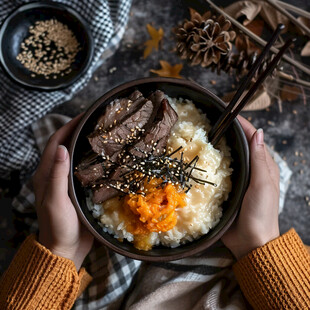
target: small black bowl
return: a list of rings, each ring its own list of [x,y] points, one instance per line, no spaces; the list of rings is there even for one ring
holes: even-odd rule
[[[91,63],[93,52],[93,40],[87,22],[76,12],[72,9],[59,3],[51,2],[35,2],[20,6],[6,18],[1,27],[0,32],[0,60],[5,70],[12,79],[25,86],[37,89],[46,90],[54,90],[66,87],[75,82],[87,69]],[[29,31],[29,27],[33,25],[38,21],[50,20],[55,19],[67,26],[74,34],[81,48],[77,54],[74,62],[70,65],[71,72],[63,76],[57,75],[56,79],[51,78],[47,79],[42,75],[35,74],[35,77],[31,77],[32,72],[25,68],[16,58],[21,50],[21,43],[30,35]]]
[[[135,248],[132,243],[125,240],[121,242],[108,233],[104,231],[87,207],[86,200],[85,190],[74,176],[74,169],[80,162],[85,153],[90,147],[87,137],[93,130],[98,118],[104,111],[107,105],[116,98],[121,98],[130,95],[133,91],[137,89],[142,92],[145,96],[151,92],[159,89],[169,96],[179,98],[192,100],[196,106],[206,114],[212,125],[216,122],[225,107],[224,102],[208,90],[189,81],[169,78],[158,78],[145,78],[128,82],[111,90],[101,97],[89,108],[80,121],[72,137],[71,144],[69,150],[71,161],[71,165],[69,177],[69,192],[71,199],[82,222],[98,240],[116,252],[134,259],[157,262],[173,260],[179,259],[193,255],[205,250],[221,238],[233,222],[237,215],[241,205],[249,180],[249,149],[246,137],[238,120],[236,118],[225,134],[228,146],[231,148],[231,155],[233,159],[232,166],[233,170],[232,177],[232,190],[229,195],[228,200],[223,203],[223,215],[218,224],[205,235],[194,241],[187,243],[175,248],[171,248],[162,246],[156,246],[149,251],[142,251]]]

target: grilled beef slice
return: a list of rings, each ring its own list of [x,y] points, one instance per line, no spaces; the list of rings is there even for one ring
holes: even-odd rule
[[[89,142],[91,145],[94,152],[100,155],[107,156],[112,160],[116,160],[117,156],[122,150],[126,144],[140,135],[141,129],[146,125],[150,118],[152,114],[153,110],[153,103],[148,100],[141,106],[131,115],[120,124],[112,128],[109,131],[99,130],[92,134],[88,138]]]
[[[157,91],[151,93],[151,95],[147,98],[153,103],[154,107],[153,112],[151,116],[148,124],[145,129],[146,129],[147,132],[153,125],[153,123],[155,119],[158,115],[159,110],[161,106],[162,101],[165,97],[165,95],[162,91],[158,90],[155,90]]]
[[[98,119],[96,129],[100,128],[104,130],[107,130],[119,124],[126,118],[134,112],[145,100],[141,92],[135,91],[127,98],[115,99],[111,104],[107,105],[106,109],[104,114]]]
[[[132,147],[130,149],[131,154],[139,157],[144,156],[143,152],[149,153],[150,152],[154,153],[154,155],[161,155],[163,152],[170,134],[171,129],[176,122],[178,118],[177,114],[174,110],[169,103],[167,99],[163,99],[161,105],[160,114],[152,127],[145,135],[145,136]],[[155,148],[155,150],[152,149]]]
[[[78,179],[81,183],[83,187],[85,187],[91,184],[102,177],[104,173],[104,171],[103,167],[101,163],[97,163],[99,164],[92,165],[82,170],[75,171],[74,174]]]
[[[129,152],[133,155],[141,157],[145,156],[144,152],[153,152],[155,156],[163,153],[166,146],[167,141],[169,137],[171,129],[176,122],[178,118],[177,114],[174,110],[169,103],[167,99],[163,99],[161,103],[161,107],[159,115],[152,127],[145,134],[139,141],[129,148]],[[93,191],[93,197],[92,199],[94,203],[101,203],[120,194],[119,191],[115,189],[107,187],[107,185],[102,185],[104,186]],[[115,171],[110,177],[112,182],[122,181],[120,176],[127,171],[125,168],[118,167]],[[157,145],[154,144],[157,142]],[[154,146],[155,152],[153,149]]]

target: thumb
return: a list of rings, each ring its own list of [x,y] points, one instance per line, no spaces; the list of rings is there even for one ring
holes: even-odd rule
[[[68,185],[69,163],[69,157],[68,152],[65,146],[59,145],[56,151],[54,159],[54,163],[50,173],[49,180],[49,192],[52,198],[62,197],[67,194],[68,190]]]
[[[259,182],[264,182],[265,179],[268,174],[269,173],[267,164],[265,148],[264,141],[264,134],[262,129],[259,129],[253,134],[250,145],[251,155],[251,172],[252,178],[251,176],[251,181]]]

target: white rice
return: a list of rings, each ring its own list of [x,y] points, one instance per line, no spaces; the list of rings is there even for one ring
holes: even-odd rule
[[[184,160],[189,162],[197,155],[200,157],[196,167],[204,169],[207,173],[194,170],[193,175],[201,179],[205,179],[216,184],[217,187],[207,184],[201,185],[191,180],[192,188],[186,195],[186,207],[176,209],[177,215],[177,224],[170,230],[166,232],[152,232],[149,239],[150,244],[155,245],[162,244],[169,247],[176,247],[184,243],[192,241],[208,233],[211,228],[218,224],[222,215],[222,203],[226,200],[231,189],[231,181],[230,176],[232,172],[230,166],[232,159],[230,154],[230,150],[224,139],[217,145],[220,150],[214,148],[208,141],[207,134],[211,127],[206,115],[201,112],[191,101],[172,98],[168,98],[170,103],[177,113],[179,118],[172,130],[168,142],[168,151],[173,150],[183,145]],[[94,205],[89,197],[87,203],[95,218],[98,219],[104,231],[114,235],[115,238],[126,239],[131,242],[134,240],[134,235],[126,231],[126,225],[119,216],[122,206],[119,198],[114,198],[106,202],[102,205]]]

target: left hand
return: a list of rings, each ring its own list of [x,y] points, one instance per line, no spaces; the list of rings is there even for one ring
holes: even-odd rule
[[[60,256],[70,259],[75,263],[77,270],[79,270],[83,261],[90,250],[93,242],[93,237],[86,228],[79,221],[77,214],[68,194],[68,176],[70,167],[70,163],[68,151],[64,145],[69,138],[81,117],[80,115],[61,128],[50,138],[44,151],[38,168],[33,179],[37,213],[39,222],[39,242],[47,248],[54,254]]]

